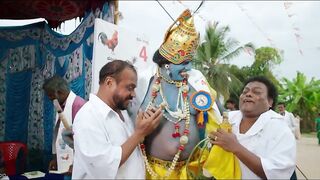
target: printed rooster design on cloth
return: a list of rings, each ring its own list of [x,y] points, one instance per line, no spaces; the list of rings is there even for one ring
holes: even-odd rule
[[[111,38],[107,38],[109,37],[105,34],[107,33],[102,32],[98,35],[98,39],[100,39],[103,45],[107,46],[108,48],[112,50],[113,53],[115,48],[118,44],[118,31],[114,31],[114,33],[113,33]]]
[[[68,160],[69,158],[69,154],[65,155],[67,156],[61,156],[61,159],[64,160]]]

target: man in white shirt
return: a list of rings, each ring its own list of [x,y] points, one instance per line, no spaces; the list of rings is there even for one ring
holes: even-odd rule
[[[74,132],[74,144],[75,152],[72,179],[77,179],[135,179],[145,179],[145,170],[142,155],[137,145],[151,132],[158,126],[162,113],[161,109],[149,109],[143,112],[138,113],[134,127],[130,118],[125,110],[126,110],[130,102],[135,95],[135,90],[137,83],[137,73],[133,66],[127,62],[119,60],[115,60],[108,63],[100,70],[99,79],[99,89],[97,95],[91,94],[89,100],[80,110],[76,116],[73,128]]]
[[[286,111],[285,107],[285,103],[281,102],[279,102],[278,105],[279,114],[281,114],[282,115],[284,120],[294,135],[297,127],[296,121],[294,115],[290,112]]]
[[[226,150],[235,154],[240,161],[241,174],[243,179],[289,179],[294,173],[296,158],[296,142],[293,135],[290,131],[285,122],[281,121],[283,117],[272,110],[276,104],[277,96],[277,92],[275,87],[269,80],[264,77],[253,77],[247,81],[239,99],[239,105],[240,111],[233,111],[229,113],[230,122],[232,126],[232,133],[227,132],[222,129],[218,129],[217,132],[212,132],[209,136],[213,144],[221,147]]]
[[[59,114],[59,110],[57,110],[55,121],[54,131],[52,145],[52,149],[53,157],[49,164],[49,171],[56,171],[56,173],[61,173],[68,176],[71,176],[72,170],[73,154],[73,148],[72,146],[73,142],[72,135],[72,131],[67,129],[61,121]],[[49,99],[53,101],[56,99],[57,100],[64,115],[66,123],[71,126],[74,120],[76,114],[86,101],[82,98],[70,90],[69,86],[67,81],[60,76],[56,75],[44,81],[43,88]]]

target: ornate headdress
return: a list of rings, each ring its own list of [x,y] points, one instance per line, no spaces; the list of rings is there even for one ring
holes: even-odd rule
[[[169,28],[165,35],[164,40],[162,44],[159,49],[159,53],[169,61],[174,64],[179,64],[187,60],[192,60],[194,54],[199,42],[199,34],[196,30],[194,24],[194,20],[191,14],[190,10],[186,9]],[[175,23],[180,22],[177,24]],[[177,25],[174,27],[172,26]]]

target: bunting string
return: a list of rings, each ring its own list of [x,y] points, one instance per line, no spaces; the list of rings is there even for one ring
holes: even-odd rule
[[[247,10],[238,2],[236,3],[238,7],[246,16],[249,20],[257,29],[266,39],[270,44],[272,47],[276,47],[275,43],[274,42],[262,29],[253,19],[249,14]]]
[[[296,16],[296,14],[292,12],[290,12],[291,7],[294,5],[293,2],[286,1],[283,3],[284,7],[284,8],[289,19],[289,21],[291,24],[291,26],[293,30],[293,34],[295,38],[297,45],[298,50],[301,55],[303,56],[303,52],[301,48],[301,42],[303,39],[300,34],[300,27],[299,29],[295,23],[294,23],[292,19],[294,19],[291,17]]]

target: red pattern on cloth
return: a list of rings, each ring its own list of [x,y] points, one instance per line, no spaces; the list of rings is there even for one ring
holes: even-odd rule
[[[17,20],[22,19],[43,18],[47,20],[50,27],[53,28],[57,28],[62,22],[78,17],[83,18],[86,11],[94,10],[99,7],[101,9],[104,3],[110,0],[0,0],[0,19],[15,19]]]

